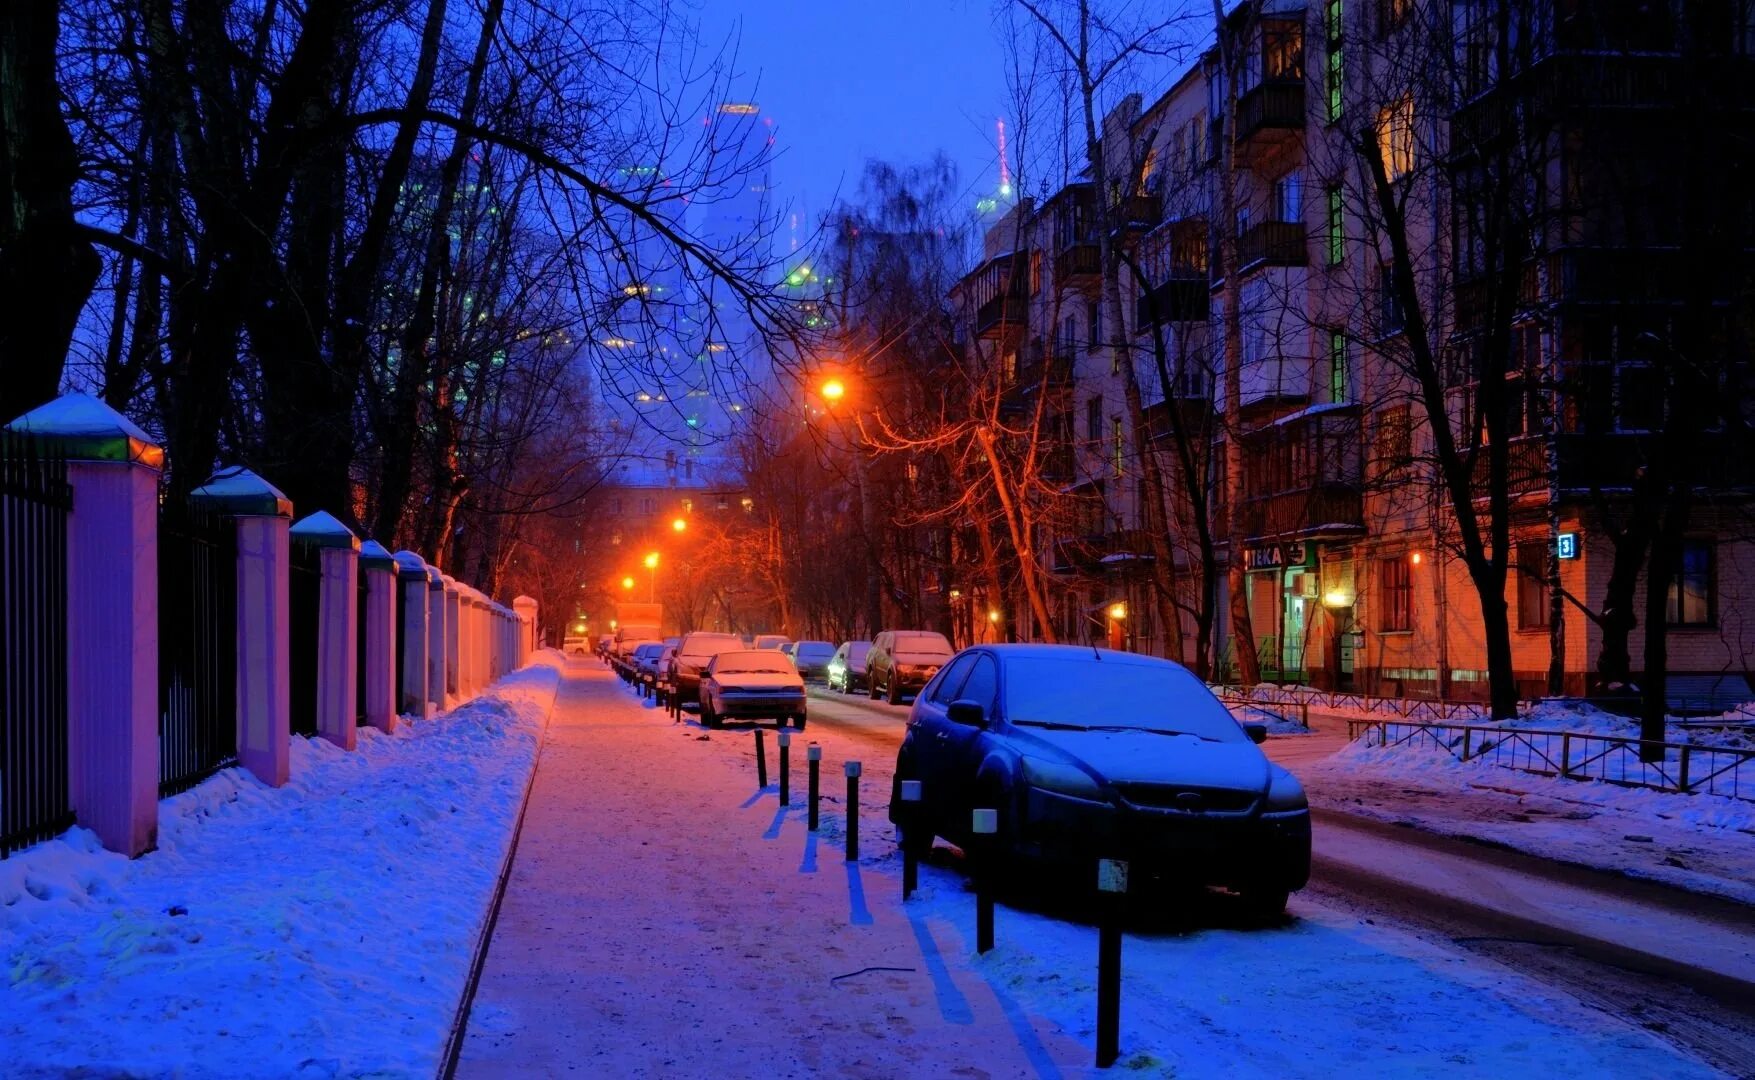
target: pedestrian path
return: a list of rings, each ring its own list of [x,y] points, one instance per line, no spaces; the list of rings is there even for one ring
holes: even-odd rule
[[[692,1076],[1013,1077],[1055,1072],[1052,1062],[1084,1059],[1089,1052],[1051,1027],[1039,1033],[961,960],[961,939],[907,917],[886,876],[844,864],[837,829],[813,840],[806,831],[801,795],[783,812],[772,790],[760,797],[748,769],[749,735],[737,732],[704,733],[644,705],[593,661],[572,664],[549,729],[509,884],[467,1028],[459,1076]],[[881,799],[861,817],[869,834],[881,824]],[[838,769],[823,781],[826,794],[843,784]]]

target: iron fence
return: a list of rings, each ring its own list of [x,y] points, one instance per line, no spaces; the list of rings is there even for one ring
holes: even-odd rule
[[[1227,694],[1220,694],[1218,699],[1243,721],[1277,721],[1297,724],[1309,729],[1309,703],[1297,701],[1263,702]]]
[[[1578,732],[1509,728],[1498,726],[1355,719],[1348,721],[1349,739],[1375,747],[1434,750],[1447,753],[1460,762],[1480,762],[1539,775],[1577,780],[1593,780],[1625,786],[1686,794],[1710,794],[1755,801],[1755,750],[1698,743],[1656,743],[1659,760],[1642,761],[1641,748],[1647,745],[1637,737]]]
[[[64,460],[28,437],[0,431],[0,859],[14,849],[52,837],[73,824],[69,782],[66,521],[73,502]]]
[[[289,630],[290,726],[292,734],[314,736],[317,732],[317,701],[318,685],[322,547],[294,540],[290,546],[289,573]]]
[[[177,498],[161,502],[158,529],[159,733],[159,790],[162,797],[185,791],[220,769],[236,762],[237,582],[236,525],[225,516],[196,508]]]
[[[1401,697],[1379,697],[1361,693],[1330,690],[1301,685],[1278,685],[1265,683],[1249,687],[1221,684],[1214,688],[1220,696],[1258,703],[1300,703],[1309,708],[1352,711],[1407,718],[1425,717],[1438,721],[1465,719],[1487,720],[1490,712],[1484,703]]]

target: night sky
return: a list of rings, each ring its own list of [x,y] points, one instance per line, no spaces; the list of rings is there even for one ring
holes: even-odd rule
[[[957,164],[968,207],[998,185],[994,122],[1005,115],[1007,98],[1000,37],[990,0],[818,0],[701,0],[700,16],[703,45],[736,39],[735,85],[776,121],[780,153],[772,176],[779,200],[802,212],[806,226],[841,197],[853,196],[866,160],[874,156],[902,164],[923,161],[941,148]]]

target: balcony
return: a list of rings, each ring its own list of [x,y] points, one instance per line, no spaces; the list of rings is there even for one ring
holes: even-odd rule
[[[1300,222],[1267,221],[1251,226],[1237,238],[1238,263],[1245,274],[1260,265],[1286,267],[1303,266],[1308,264],[1308,240],[1304,225]]]
[[[1032,342],[1019,359],[1016,368],[1005,381],[1002,391],[1002,406],[1015,408],[1027,405],[1042,391],[1053,393],[1070,389],[1073,383],[1072,350],[1037,340]]]
[[[1662,306],[1680,303],[1688,278],[1679,248],[1598,248],[1576,247],[1563,249],[1526,261],[1520,269],[1508,318],[1543,304],[1555,303]],[[1461,333],[1488,327],[1500,279],[1495,275],[1485,274],[1457,281],[1455,289],[1455,327]],[[1730,299],[1728,290],[1716,299]]]
[[[1612,494],[1628,492],[1646,464],[1654,436],[1641,433],[1606,432],[1602,433],[1567,432],[1556,436],[1558,485],[1561,495]],[[1755,462],[1734,451],[1722,432],[1707,432],[1697,436],[1696,451],[1686,466],[1695,487],[1712,490],[1747,490],[1755,486]],[[1541,435],[1513,438],[1507,442],[1507,490],[1514,501],[1522,497],[1546,497],[1549,483],[1548,440]],[[1482,446],[1473,461],[1472,484],[1477,502],[1490,497],[1488,448]]]
[[[1291,539],[1355,533],[1363,528],[1358,405],[1349,403],[1317,405],[1254,430],[1244,436],[1245,497],[1241,502],[1245,535],[1253,539]]]
[[[1277,538],[1296,539],[1328,535],[1349,535],[1363,530],[1363,503],[1359,485],[1339,482],[1325,482],[1306,487],[1243,499],[1245,535],[1252,540]]]
[[[1151,537],[1143,530],[1117,530],[1109,533],[1086,535],[1057,540],[1053,546],[1054,572],[1063,574],[1076,573],[1093,574],[1120,573],[1149,566],[1155,559]]]
[[[1253,140],[1271,142],[1302,131],[1306,123],[1305,88],[1302,80],[1266,81],[1238,98],[1235,138],[1240,148]]]
[[[1022,332],[1027,322],[1027,298],[1022,294],[1022,290],[1017,290],[1017,295],[1002,294],[994,297],[981,304],[977,309],[974,329],[977,337],[988,340],[1009,338]]]
[[[1133,195],[1123,200],[1120,209],[1119,221],[1124,228],[1136,231],[1148,231],[1156,227],[1162,219],[1163,203],[1157,195]]]
[[[1136,303],[1136,328],[1141,332],[1149,331],[1154,321],[1161,324],[1188,322],[1204,322],[1210,316],[1210,287],[1206,272],[1187,268],[1181,268],[1172,272],[1171,277],[1139,297]]]
[[[1095,238],[1088,238],[1061,248],[1055,255],[1054,268],[1056,283],[1063,287],[1094,287],[1100,282],[1101,274],[1100,250]]]

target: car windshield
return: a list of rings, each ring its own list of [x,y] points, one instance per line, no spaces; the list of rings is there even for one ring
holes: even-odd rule
[[[827,642],[805,642],[799,644],[796,651],[800,657],[815,659],[822,659],[830,657],[835,653],[835,647]]]
[[[952,650],[947,640],[941,634],[925,632],[901,633],[896,635],[894,649],[897,654],[944,657],[952,656]]]
[[[769,649],[721,653],[715,660],[713,671],[714,676],[768,673],[791,674],[793,668],[781,657]]]
[[[870,642],[855,642],[850,645],[848,655],[849,661],[853,663],[862,663],[865,659],[870,647]]]
[[[1190,734],[1213,741],[1243,742],[1248,738],[1229,712],[1193,674],[1178,666],[1127,661],[1105,661],[1090,657],[1011,657],[1005,661],[1005,702],[1008,721],[1017,724],[1097,730],[1138,730],[1169,734]]]
[[[679,649],[679,653],[682,657],[692,660],[698,660],[703,663],[720,653],[746,648],[734,634],[717,635],[691,637]]]

